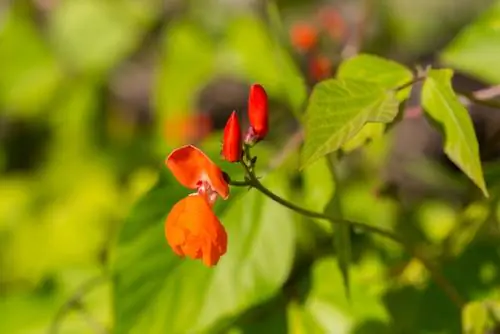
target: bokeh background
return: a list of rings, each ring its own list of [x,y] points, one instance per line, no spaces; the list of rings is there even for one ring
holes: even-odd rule
[[[361,0],[357,1],[243,0],[1,0],[0,5],[0,333],[185,333],[460,333],[460,323],[476,324],[486,317],[481,305],[473,304],[463,316],[432,281],[423,267],[395,244],[376,236],[352,231],[354,255],[351,282],[351,302],[347,301],[328,226],[300,217],[247,190],[235,190],[233,198],[217,207],[230,236],[228,260],[212,272],[193,261],[181,261],[173,256],[164,239],[162,221],[171,206],[188,192],[173,181],[162,163],[171,148],[193,142],[219,162],[220,133],[231,110],[238,110],[244,124],[249,85],[257,81],[265,87],[271,99],[271,135],[257,147],[259,172],[274,190],[298,203],[320,211],[334,190],[326,165],[318,163],[299,173],[298,164],[301,133],[295,116],[302,113],[313,83],[332,76],[341,60],[362,50],[410,65],[440,64],[438,55],[464,27],[492,8],[493,0]],[[372,128],[373,141],[359,149],[357,142],[346,148],[342,166],[342,208],[347,218],[397,230],[436,256],[447,277],[467,300],[500,300],[500,237],[498,219],[498,141],[486,140],[500,130],[499,110],[476,107],[472,109],[484,163],[489,163],[490,200],[483,200],[471,184],[461,176],[442,153],[440,136],[418,113],[402,122],[384,137],[376,126]],[[460,72],[455,79],[455,86],[468,92],[491,84]],[[219,163],[235,179],[242,175],[237,167]],[[425,158],[431,159],[425,168],[409,168]],[[409,107],[415,106],[419,97],[410,100]]]

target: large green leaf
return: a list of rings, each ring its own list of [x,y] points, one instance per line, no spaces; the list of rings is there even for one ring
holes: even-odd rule
[[[341,79],[355,79],[373,82],[387,89],[394,89],[412,80],[413,76],[412,72],[406,67],[394,61],[373,55],[367,54],[360,54],[342,62],[337,72],[337,77]],[[408,88],[398,92],[398,97],[402,100],[406,99],[409,95],[410,89]]]
[[[176,257],[167,245],[164,237],[163,222],[170,207],[186,193],[171,178],[167,178],[146,196],[134,209],[123,227],[114,259],[114,305],[116,324],[115,333],[173,333],[204,332],[223,318],[235,316],[243,310],[271,297],[285,281],[289,273],[293,259],[295,238],[291,212],[268,199],[256,191],[241,190],[239,197],[236,191],[232,197],[216,210],[228,232],[228,251],[215,268],[206,268],[200,262]],[[266,183],[274,188],[283,190],[284,180],[277,174],[266,178]]]
[[[443,127],[445,136],[444,151],[449,158],[481,189],[485,196],[488,196],[479,155],[479,148],[473,125],[467,110],[460,103],[451,85],[451,79],[454,71],[447,69],[441,70],[430,70],[424,83],[421,96],[423,108],[428,115]]]
[[[384,88],[371,82],[356,80],[330,79],[316,85],[310,98],[305,121],[305,143],[302,155],[302,166],[306,166],[323,156],[338,149],[361,130],[364,124],[368,122],[378,122],[387,123],[392,121],[398,112],[398,102],[393,91]]]
[[[473,23],[465,28],[445,49],[441,55],[441,59],[448,65],[493,84],[500,84],[500,68],[498,65],[498,54],[500,54],[500,1],[495,1],[497,2]]]

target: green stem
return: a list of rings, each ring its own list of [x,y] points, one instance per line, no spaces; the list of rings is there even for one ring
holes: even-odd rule
[[[419,82],[425,79],[426,77],[425,75],[421,75],[419,76],[415,76],[412,80],[405,83],[394,89],[394,91],[396,91],[397,92],[414,85],[414,84]]]
[[[277,195],[263,185],[257,178],[253,170],[242,160],[241,164],[245,170],[248,180],[244,182],[233,181],[229,184],[236,186],[249,186],[256,189],[271,199],[287,208],[305,216],[326,220],[333,224],[346,223],[354,227],[383,236],[400,244],[414,257],[418,259],[427,269],[430,273],[434,280],[448,296],[453,303],[460,309],[464,308],[465,301],[454,287],[446,278],[437,267],[432,264],[428,259],[415,248],[409,245],[398,235],[390,231],[360,222],[351,221],[330,216],[323,213],[312,211],[299,206]]]

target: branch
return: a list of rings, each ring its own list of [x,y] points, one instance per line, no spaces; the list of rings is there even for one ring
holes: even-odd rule
[[[465,301],[454,287],[434,264],[430,261],[416,248],[410,245],[398,235],[390,231],[374,226],[359,222],[336,218],[323,213],[312,211],[294,204],[275,194],[261,183],[258,179],[255,174],[253,165],[248,157],[251,157],[248,145],[245,148],[245,159],[242,159],[240,162],[245,171],[247,179],[244,186],[249,186],[259,191],[274,201],[298,213],[308,217],[326,220],[333,224],[349,224],[354,227],[376,234],[383,236],[403,246],[408,252],[422,263],[430,273],[437,285],[441,287],[450,300],[460,309],[464,308]],[[230,182],[231,185],[237,186],[243,184],[240,182]]]

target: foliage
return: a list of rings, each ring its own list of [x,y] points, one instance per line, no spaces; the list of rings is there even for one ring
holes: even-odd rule
[[[500,253],[498,153],[498,131],[486,135],[479,131],[471,109],[486,107],[489,113],[499,112],[495,99],[485,99],[459,84],[464,73],[489,85],[500,83],[496,57],[499,44],[500,0],[455,34],[438,54],[443,63],[416,70],[424,32],[414,28],[422,24],[407,22],[412,6],[401,1],[395,8],[407,9],[404,17],[380,7],[377,15],[390,15],[391,32],[366,30],[368,40],[357,54],[344,59],[342,47],[351,46],[349,37],[327,37],[328,25],[317,17],[310,19],[312,26],[324,24],[316,46],[304,54],[293,48],[287,35],[293,16],[286,10],[293,0],[252,11],[235,4],[188,2],[173,8],[158,1],[81,1],[15,2],[0,12],[0,333],[39,333],[51,328],[63,333],[88,333],[90,328],[117,333],[438,333],[483,333],[500,329]],[[178,184],[163,163],[166,156],[177,145],[195,142],[232,178],[230,199],[216,202],[215,211],[228,233],[228,251],[214,268],[206,268],[198,261],[176,257],[165,240],[164,220],[174,204],[190,192]],[[418,164],[428,152],[410,152],[411,168],[424,176],[409,181],[420,184],[451,181],[466,193],[437,196],[427,193],[421,201],[406,201],[399,192],[390,196],[380,175],[400,173],[387,167],[400,125],[425,121],[440,139],[438,166]],[[270,136],[243,152],[258,158],[256,162],[245,155],[242,165],[220,161],[222,130],[216,118],[226,119],[235,108],[246,131],[246,95],[234,87],[259,82],[269,94]],[[323,81],[312,80],[310,60],[326,54],[336,70]],[[192,127],[201,114],[211,116],[210,133],[194,137],[192,129],[170,123],[179,118]],[[236,84],[212,94],[206,106],[197,101],[204,88],[229,77]],[[413,36],[419,43],[399,55],[384,40],[400,47]],[[415,118],[408,116],[408,106],[420,106],[423,112]],[[425,32],[441,33],[437,20]],[[425,0],[416,15],[430,10]],[[169,131],[180,135],[172,141],[166,140]],[[444,3],[429,16],[437,17]],[[341,23],[329,22],[337,30]]]

